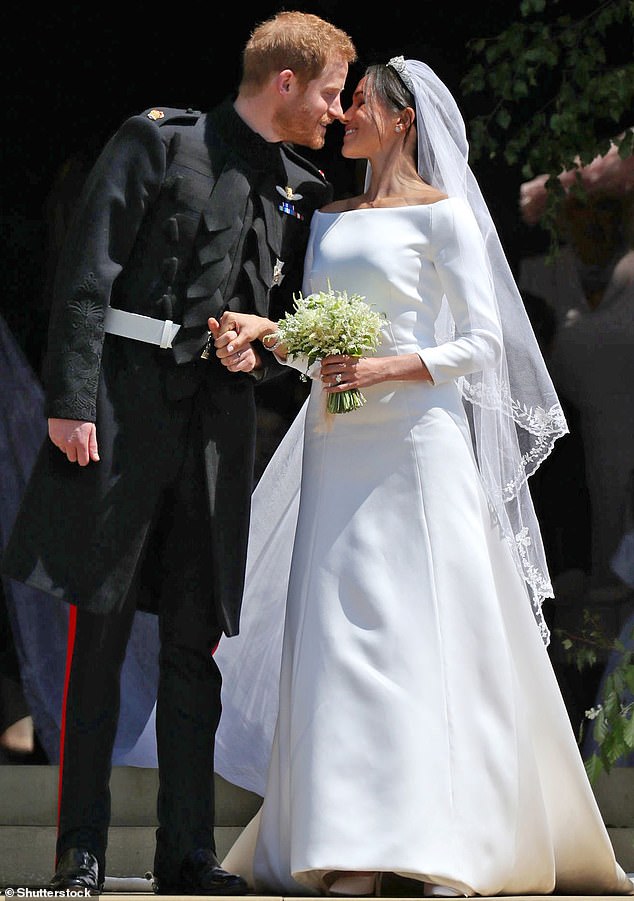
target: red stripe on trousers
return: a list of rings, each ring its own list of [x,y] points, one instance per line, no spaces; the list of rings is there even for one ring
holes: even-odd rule
[[[58,789],[58,800],[57,825],[59,831],[59,825],[61,809],[62,789],[62,782],[64,759],[64,747],[66,724],[66,714],[67,700],[76,633],[77,608],[76,605],[69,605],[69,613],[67,642],[66,661],[62,707],[61,715],[60,734],[59,772]]]

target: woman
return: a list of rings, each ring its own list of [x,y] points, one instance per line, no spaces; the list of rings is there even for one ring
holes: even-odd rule
[[[376,894],[383,873],[419,880],[424,896],[569,893],[633,893],[632,885],[618,865],[592,794],[546,652],[547,632],[539,607],[551,590],[526,479],[567,428],[486,207],[468,165],[464,126],[453,97],[425,64],[400,58],[368,69],[345,116],[344,156],[370,160],[366,192],[331,204],[313,217],[303,293],[332,288],[360,294],[388,317],[380,349],[373,357],[330,356],[315,368],[310,398],[255,491],[248,581],[240,636],[220,645],[216,661],[227,680],[216,765],[222,776],[264,795],[262,809],[225,860],[258,890],[283,894]],[[272,321],[226,313],[216,351],[228,369],[239,368],[243,349],[258,338],[283,358]],[[360,387],[368,403],[352,413],[326,414],[325,394]]]

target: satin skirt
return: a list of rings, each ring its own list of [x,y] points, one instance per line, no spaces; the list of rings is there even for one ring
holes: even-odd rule
[[[386,871],[429,883],[447,885],[467,895],[630,893],[633,885],[618,865],[586,774],[549,658],[506,539],[500,534],[480,482],[460,397],[454,383],[422,390],[420,383],[386,383],[367,390],[367,406],[347,415],[325,416],[322,388],[315,382],[305,415],[271,469],[254,498],[254,521],[262,522],[277,509],[279,520],[273,538],[255,537],[240,637],[221,643],[217,658],[225,679],[225,708],[219,736],[218,769],[226,777],[264,794],[262,809],[223,862],[228,869],[243,873],[256,891],[313,895],[325,894],[324,875],[334,870]],[[270,599],[284,586],[286,559],[291,564],[282,627]],[[303,432],[300,497],[291,485]],[[291,557],[278,542],[295,525]],[[261,748],[264,773],[259,783],[254,748]],[[274,559],[277,587],[269,587],[266,573]]]

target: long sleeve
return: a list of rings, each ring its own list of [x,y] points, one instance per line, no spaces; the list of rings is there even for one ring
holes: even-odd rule
[[[136,116],[126,121],[105,147],[88,177],[74,214],[59,262],[54,288],[45,373],[46,416],[95,421],[98,378],[104,338],[104,315],[109,302],[113,284],[128,259],[147,209],[161,186],[166,166],[165,147],[156,125],[140,116]]]
[[[458,200],[452,200],[452,216],[443,215],[433,219],[433,243],[435,250],[435,267],[455,323],[455,339],[436,346],[420,349],[419,354],[429,371],[436,385],[496,365],[499,360],[502,346],[502,333],[495,306],[492,284],[485,260],[483,240],[474,217],[468,205]]]

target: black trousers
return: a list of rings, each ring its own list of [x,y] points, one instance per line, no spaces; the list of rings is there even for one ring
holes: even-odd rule
[[[211,654],[221,635],[211,595],[211,540],[200,419],[194,410],[183,445],[181,469],[163,497],[148,538],[141,571],[146,591],[149,577],[158,601],[160,648],[156,722],[159,771],[158,824],[154,871],[165,882],[177,881],[182,858],[192,849],[214,848],[214,741],[221,710],[221,676]],[[110,809],[109,781],[119,713],[120,675],[136,607],[136,592],[132,590],[122,608],[101,616],[77,609],[62,739],[61,783],[57,857],[72,846],[91,850],[99,862],[101,880],[104,876]]]

